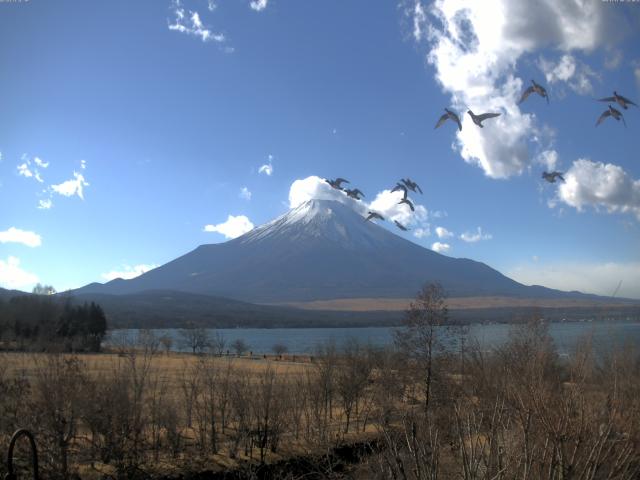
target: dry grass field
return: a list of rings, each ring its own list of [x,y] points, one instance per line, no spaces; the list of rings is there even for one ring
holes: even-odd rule
[[[586,338],[569,357],[559,357],[544,325],[538,322],[517,326],[508,342],[492,353],[468,347],[433,354],[437,339],[429,323],[419,323],[429,316],[407,325],[395,348],[380,350],[350,342],[340,352],[327,345],[311,359],[241,358],[165,353],[142,343],[129,351],[95,354],[4,353],[0,355],[0,440],[4,443],[17,427],[27,427],[36,434],[44,479],[147,479],[209,471],[236,471],[236,478],[258,478],[256,471],[287,461],[284,469],[268,478],[309,479],[443,479],[486,480],[502,478],[593,479],[636,480],[640,474],[640,357],[632,345],[599,358]],[[367,454],[350,465],[326,454],[340,446],[364,443],[372,445]]]
[[[453,310],[476,309],[509,308],[591,308],[604,309],[628,305],[637,306],[638,302],[631,302],[620,300],[607,299],[603,300],[585,299],[548,299],[526,298],[500,297],[452,297],[447,299],[448,307]],[[285,305],[303,309],[314,310],[349,311],[405,311],[412,299],[408,298],[348,298],[346,299],[322,300],[307,302],[292,302],[278,305]]]

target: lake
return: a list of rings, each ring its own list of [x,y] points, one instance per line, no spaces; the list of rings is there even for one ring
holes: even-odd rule
[[[317,346],[332,341],[339,346],[350,338],[376,346],[384,346],[393,342],[394,327],[366,327],[362,328],[285,328],[263,329],[254,328],[240,329],[209,329],[210,334],[219,333],[223,336],[227,346],[237,339],[242,339],[250,346],[250,350],[255,354],[272,353],[273,346],[278,343],[285,345],[290,353],[299,354],[313,353]],[[557,347],[560,354],[570,354],[579,339],[587,335],[591,335],[597,350],[604,351],[622,347],[626,343],[640,345],[640,322],[634,321],[625,322],[621,321],[586,321],[553,323],[549,324],[549,331]],[[508,339],[513,326],[508,324],[469,325],[469,341],[476,340],[482,348],[487,350],[500,345]],[[112,330],[104,345],[114,344],[124,339],[133,343],[137,337],[139,329]],[[187,347],[182,345],[180,329],[158,329],[153,331],[156,336],[169,335],[173,340],[173,351],[189,351]]]

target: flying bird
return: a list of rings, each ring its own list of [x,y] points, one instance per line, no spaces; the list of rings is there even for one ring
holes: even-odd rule
[[[562,172],[555,171],[551,172],[546,172],[545,170],[542,174],[542,178],[548,182],[551,183],[555,183],[556,179],[557,178],[558,178],[563,182],[565,182],[565,180]]]
[[[454,112],[445,108],[446,113],[442,115],[437,123],[434,128],[435,129],[436,129],[442,125],[446,120],[450,119],[457,123],[458,127],[461,132],[462,128],[461,122],[457,114]]]
[[[606,118],[610,116],[619,121],[621,118],[626,128],[626,122],[624,119],[623,115],[620,111],[609,105],[607,110],[604,111],[599,118],[595,125],[596,126],[603,122]]]
[[[407,196],[408,192],[407,187],[403,184],[398,182],[395,187],[390,192],[401,191],[403,192],[403,199],[407,199]]]
[[[471,110],[466,111],[471,117],[474,123],[480,127],[483,128],[482,122],[490,118],[497,117],[501,115],[500,113],[486,113],[478,115],[474,114]]]
[[[378,213],[373,211],[370,211],[369,210],[368,215],[365,219],[365,221],[368,221],[372,219],[373,218],[378,219],[383,221],[385,220],[383,216]]]
[[[361,200],[360,196],[364,197],[365,196],[363,192],[356,188],[357,189],[346,189],[344,190],[347,195],[348,196],[357,200]]]
[[[418,192],[421,194],[423,193],[421,189],[418,184],[410,179],[411,178],[407,178],[405,179],[401,179],[401,181],[406,187],[414,192]]]
[[[334,180],[325,179],[325,183],[326,182],[334,188],[341,190],[342,190],[342,188],[341,184],[344,183],[351,183],[347,180],[339,177]]]
[[[409,229],[400,223],[396,220],[394,220],[395,225],[400,229],[403,231],[408,231]]]
[[[412,212],[416,210],[415,209],[414,206],[412,202],[406,198],[404,198],[397,204],[407,204],[410,208]]]
[[[639,106],[630,100],[614,91],[613,97],[607,97],[597,100],[603,102],[613,102],[617,103],[624,109],[628,109],[628,105],[633,105],[637,107]]]
[[[532,85],[527,88],[523,93],[518,103],[519,105],[523,102],[528,98],[530,94],[535,93],[546,99],[548,105],[549,103],[549,98],[547,92],[545,88],[538,84],[532,79]]]

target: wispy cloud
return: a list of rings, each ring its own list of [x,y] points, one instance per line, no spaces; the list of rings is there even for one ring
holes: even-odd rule
[[[435,229],[438,238],[443,239],[449,238],[453,236],[454,234],[450,231],[443,227],[439,226]]]
[[[544,263],[534,261],[515,266],[505,272],[506,275],[522,283],[530,285],[544,285],[548,287],[569,291],[574,290],[608,296],[612,295],[621,280],[622,284],[617,297],[640,298],[640,262],[565,263]]]
[[[5,260],[0,259],[0,286],[10,289],[22,289],[26,287],[31,287],[36,284],[39,280],[38,276],[25,270],[20,267],[20,259],[14,256],[10,256]]]
[[[82,174],[74,171],[73,174],[74,178],[61,183],[56,185],[51,185],[51,189],[55,192],[61,195],[69,197],[76,195],[80,198],[84,199],[83,193],[84,191],[84,187],[89,186],[89,183],[87,182]]]
[[[225,222],[214,225],[210,224],[205,226],[203,230],[206,232],[216,232],[225,236],[225,238],[231,239],[236,238],[253,229],[254,227],[253,223],[244,215],[234,216],[230,214]]]
[[[169,24],[169,29],[190,35],[200,38],[204,42],[213,41],[219,43],[225,42],[226,39],[223,33],[215,33],[209,28],[204,25],[197,11],[185,10],[179,0],[175,0],[173,4],[174,22]],[[212,10],[212,8],[213,3],[209,2],[209,9]]]
[[[14,227],[10,227],[8,230],[0,231],[0,243],[19,243],[31,247],[37,247],[41,245],[41,236],[34,232],[18,229]]]
[[[465,232],[460,235],[460,239],[468,243],[475,243],[479,241],[492,239],[492,235],[487,233],[483,233],[481,227],[477,227],[476,232]]]
[[[268,163],[261,165],[258,170],[258,173],[263,173],[267,175],[267,176],[271,176],[272,175],[274,170],[273,167],[272,160],[273,162],[273,157],[270,153],[270,155],[268,155]]]
[[[268,2],[268,0],[251,0],[250,3],[250,8],[255,11],[260,11],[264,10],[267,6]]]
[[[239,197],[246,200],[251,200],[252,196],[252,192],[245,186],[243,186],[240,190]]]
[[[124,265],[118,270],[114,270],[101,274],[101,277],[106,280],[109,281],[113,280],[117,278],[121,278],[126,280],[134,278],[139,276],[146,272],[158,267],[158,264],[140,264],[132,266],[128,265]]]
[[[546,80],[549,84],[564,83],[577,93],[583,95],[589,94],[593,92],[592,80],[599,80],[601,77],[586,64],[578,60],[575,56],[568,54],[564,54],[556,63],[541,56],[538,62],[539,67],[545,75]]]
[[[41,159],[38,157],[34,157],[34,163],[39,167],[47,169],[49,165],[49,162],[46,162]]]
[[[413,230],[413,236],[420,239],[427,237],[431,235],[431,231],[428,225],[424,227],[420,227]]]
[[[40,169],[45,169],[49,166],[49,162],[44,161],[38,157],[30,158],[27,154],[23,154],[21,159],[24,163],[17,165],[18,174],[27,178],[34,178],[37,182],[43,183],[44,181],[41,175]]]
[[[431,247],[432,250],[437,252],[440,253],[445,253],[449,252],[451,248],[449,244],[440,242],[434,242]]]
[[[38,209],[46,210],[51,209],[51,208],[53,205],[53,203],[51,199],[41,199],[40,201],[39,199]]]

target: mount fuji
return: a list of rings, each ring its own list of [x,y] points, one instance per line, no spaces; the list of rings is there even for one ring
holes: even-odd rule
[[[537,286],[524,286],[482,263],[468,259],[448,257],[420,246],[368,221],[347,205],[335,200],[309,200],[279,217],[237,238],[223,243],[202,245],[180,257],[130,280],[116,279],[104,284],[93,283],[76,290],[75,294],[100,294],[123,295],[155,290],[176,291],[202,295],[212,295],[255,303],[286,303],[365,298],[412,298],[425,282],[438,281],[450,297],[477,297],[488,296],[542,298],[587,297],[576,292],[568,293]]]

